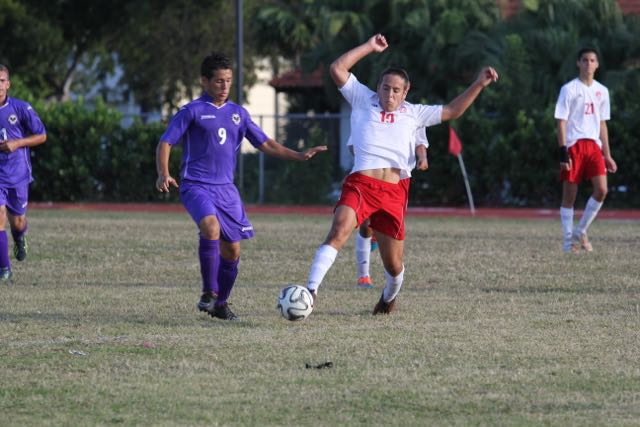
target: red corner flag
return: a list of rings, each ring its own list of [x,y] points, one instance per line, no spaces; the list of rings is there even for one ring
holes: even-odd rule
[[[462,151],[462,146],[461,142],[456,133],[454,129],[450,125],[449,136],[449,152],[456,157],[460,155]]]

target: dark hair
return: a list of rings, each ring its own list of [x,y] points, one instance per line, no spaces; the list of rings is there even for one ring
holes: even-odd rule
[[[9,77],[9,70],[5,65],[1,64],[0,65],[0,72],[2,72],[3,71],[7,73],[7,77]]]
[[[597,59],[599,60],[599,56],[598,52],[595,48],[591,47],[582,47],[578,52],[577,56],[577,60],[579,61],[585,53],[593,53],[595,54]]]
[[[394,66],[390,66],[383,70],[380,76],[378,81],[378,85],[380,85],[385,75],[396,75],[402,78],[405,82],[405,86],[409,84],[410,82],[409,76],[406,70],[400,67]]]
[[[201,65],[201,76],[205,77],[209,80],[213,75],[215,70],[224,69],[232,69],[232,62],[227,56],[222,53],[218,52],[213,52],[206,57],[205,57]]]

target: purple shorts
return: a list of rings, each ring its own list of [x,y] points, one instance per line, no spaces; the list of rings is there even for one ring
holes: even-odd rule
[[[29,181],[15,187],[6,187],[0,186],[0,206],[5,206],[10,214],[14,216],[21,216],[26,214],[28,202]]]
[[[236,242],[254,237],[253,228],[247,217],[238,191],[234,184],[207,184],[182,181],[180,185],[180,199],[197,226],[205,216],[216,216],[220,225],[221,239],[228,242]]]

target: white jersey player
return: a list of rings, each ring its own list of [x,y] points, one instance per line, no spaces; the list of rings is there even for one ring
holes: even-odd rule
[[[593,248],[587,237],[587,229],[595,218],[603,203],[607,193],[607,171],[614,173],[618,168],[611,155],[609,146],[607,122],[610,118],[609,91],[593,78],[599,65],[597,52],[591,48],[584,48],[578,53],[577,62],[579,76],[562,86],[554,114],[557,120],[558,140],[560,159],[560,178],[563,183],[560,213],[563,237],[563,252],[577,252],[581,249],[590,252]],[[574,207],[579,183],[589,179],[593,186],[593,192],[587,203],[577,227],[573,227]]]

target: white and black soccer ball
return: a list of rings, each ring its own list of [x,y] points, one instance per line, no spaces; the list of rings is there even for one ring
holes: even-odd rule
[[[297,285],[289,285],[284,288],[281,291],[278,298],[278,309],[284,318],[291,321],[303,320],[310,315],[313,309],[313,299],[311,293],[304,287]]]

